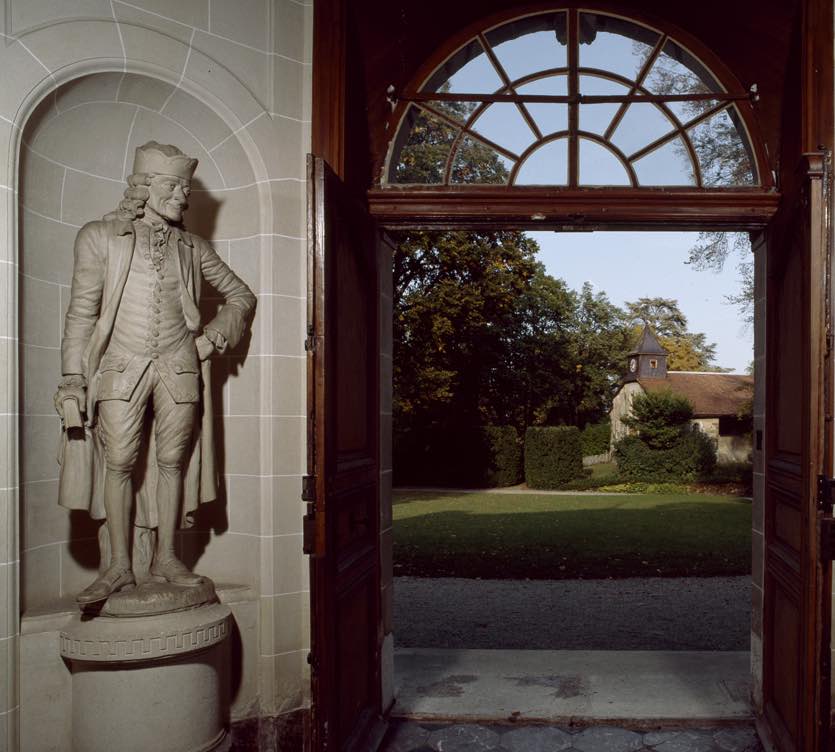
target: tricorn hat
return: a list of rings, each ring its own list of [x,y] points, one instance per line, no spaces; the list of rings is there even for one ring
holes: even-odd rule
[[[158,174],[175,176],[183,179],[190,180],[198,164],[198,160],[187,156],[175,146],[160,144],[154,141],[150,141],[136,149],[133,169],[133,173]]]

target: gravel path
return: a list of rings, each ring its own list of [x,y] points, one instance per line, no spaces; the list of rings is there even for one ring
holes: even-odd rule
[[[401,577],[394,580],[394,636],[398,647],[509,649],[646,650],[748,650],[751,618],[751,585],[750,576],[701,578],[639,578],[615,580],[574,580],[544,581],[444,579]]]

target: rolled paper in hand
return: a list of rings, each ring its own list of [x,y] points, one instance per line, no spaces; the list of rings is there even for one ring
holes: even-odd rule
[[[83,428],[83,422],[77,400],[72,397],[68,397],[62,402],[65,428]]]

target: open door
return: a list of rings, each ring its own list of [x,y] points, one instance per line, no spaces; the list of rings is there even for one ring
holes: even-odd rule
[[[816,752],[830,749],[831,511],[831,498],[826,479],[832,475],[832,372],[830,294],[831,234],[831,152],[833,136],[832,51],[832,0],[802,0],[796,61],[800,85],[789,85],[797,97],[786,102],[784,114],[782,197],[780,209],[766,231],[767,265],[766,296],[766,408],[764,446],[763,661],[763,711],[759,729],[780,752]],[[762,431],[757,431],[756,445],[762,444]]]
[[[780,752],[809,752],[828,749],[829,725],[829,641],[831,598],[831,569],[824,538],[828,528],[828,512],[819,493],[820,478],[827,473],[825,432],[832,430],[825,420],[825,394],[827,259],[827,164],[823,154],[806,155],[793,204],[769,231],[767,297],[767,374],[765,527],[763,635],[763,728]]]
[[[305,525],[305,548],[311,556],[312,644],[310,660],[312,679],[312,713],[311,746],[314,751],[372,749],[382,736],[380,670],[382,632],[380,598],[379,431],[379,388],[377,234],[373,221],[322,159],[308,155],[308,408],[308,472],[304,492],[308,507]]]

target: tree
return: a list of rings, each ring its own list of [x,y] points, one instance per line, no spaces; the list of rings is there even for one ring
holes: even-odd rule
[[[730,108],[728,116],[712,116],[690,130],[691,138],[700,166],[704,185],[750,185],[753,181],[751,158],[739,133],[735,120],[737,114]],[[701,271],[721,271],[728,260],[735,259],[740,287],[740,293],[726,297],[725,302],[737,307],[744,322],[749,326],[753,324],[753,262],[751,256],[750,240],[747,234],[718,231],[702,231],[690,251],[688,262]],[[694,94],[709,93],[711,89],[705,82],[696,78],[695,74],[682,66],[673,57],[662,55],[655,61],[650,76],[652,90],[659,94]],[[696,118],[716,106],[715,100],[681,102],[682,122]],[[684,160],[688,159],[684,145],[677,140],[676,149]]]
[[[650,449],[669,449],[679,442],[693,414],[692,406],[686,397],[666,391],[636,394],[631,409],[631,414],[622,420],[627,426],[637,431],[639,437]]]
[[[677,300],[658,297],[652,298],[645,297],[633,302],[626,303],[628,321],[633,331],[633,341],[637,341],[644,324],[649,324],[657,336],[660,343],[668,352],[668,370],[681,370],[694,371],[717,370],[713,364],[716,356],[716,344],[707,342],[705,333],[695,333],[687,331],[687,317],[680,311]]]

